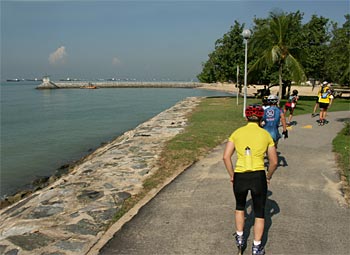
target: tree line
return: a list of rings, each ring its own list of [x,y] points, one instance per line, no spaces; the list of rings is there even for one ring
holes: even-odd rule
[[[304,14],[299,11],[290,13],[274,11],[269,13],[268,18],[255,18],[251,37],[248,41],[248,83],[252,84],[279,85],[281,94],[282,85],[294,82],[299,84],[308,80],[312,82],[325,80],[342,85],[350,85],[350,14],[344,15],[345,21],[341,26],[325,17],[313,15],[308,23],[302,24]],[[200,82],[210,83],[221,82],[237,82],[237,66],[239,66],[238,84],[242,84],[244,75],[244,40],[242,34],[245,25],[235,20],[229,31],[216,41],[214,50],[208,56],[208,60],[202,64],[202,71],[197,77]]]

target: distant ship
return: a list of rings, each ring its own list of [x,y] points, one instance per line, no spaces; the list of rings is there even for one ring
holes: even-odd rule
[[[21,80],[19,79],[15,78],[17,79],[8,79],[5,81],[10,82],[18,82]]]

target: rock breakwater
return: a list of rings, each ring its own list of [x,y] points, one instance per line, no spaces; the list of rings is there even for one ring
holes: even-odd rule
[[[199,103],[201,98],[190,97],[182,101],[132,130],[125,133],[118,138],[93,152],[73,168],[71,172],[47,187],[12,205],[0,211],[1,220],[0,225],[0,254],[39,254],[43,255],[54,254],[67,255],[86,254],[104,233],[109,225],[112,219],[121,208],[125,199],[137,194],[142,188],[143,181],[157,170],[157,161],[165,143],[176,135],[183,131],[187,124],[187,117]]]
[[[36,88],[38,89],[58,89],[81,88],[88,88],[92,85],[97,88],[195,88],[203,86],[203,83],[195,82],[92,82],[94,83],[88,82],[53,82],[46,80]]]

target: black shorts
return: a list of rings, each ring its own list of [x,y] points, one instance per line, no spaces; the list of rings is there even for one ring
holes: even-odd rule
[[[260,170],[262,171],[257,171],[241,173],[234,173],[234,182],[233,189],[236,201],[236,210],[244,211],[245,209],[248,192],[250,189],[253,202],[253,208],[255,217],[260,218],[264,218],[265,206],[267,195],[267,184],[265,170]]]
[[[319,108],[327,110],[329,105],[329,103],[319,103]]]

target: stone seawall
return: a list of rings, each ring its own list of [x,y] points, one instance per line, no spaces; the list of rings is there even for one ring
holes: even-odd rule
[[[203,86],[203,83],[193,82],[56,82],[48,81],[44,82],[37,87],[37,89],[56,89],[83,88],[89,88],[89,86],[94,86],[97,88],[195,88]]]
[[[0,211],[1,220],[0,225],[0,254],[37,254],[76,255],[86,254],[105,232],[115,214],[120,210],[125,199],[138,193],[142,188],[143,181],[158,169],[158,159],[165,143],[176,135],[183,131],[187,124],[187,117],[199,103],[201,98],[190,97],[180,102],[132,130],[127,132],[106,145],[98,149],[87,157],[79,164],[75,166],[69,175],[64,176],[49,186],[10,206]]]

